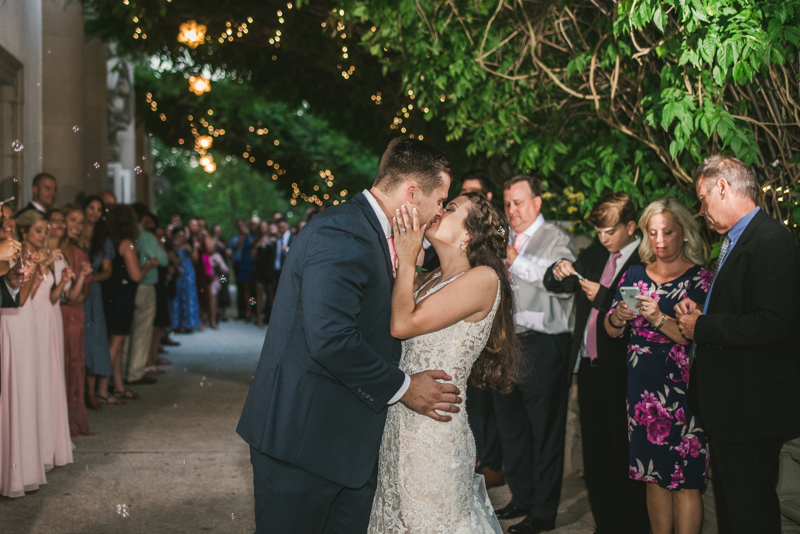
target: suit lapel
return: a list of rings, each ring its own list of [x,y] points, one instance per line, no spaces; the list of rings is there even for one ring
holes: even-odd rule
[[[735,245],[728,253],[721,268],[718,272],[714,280],[712,294],[709,300],[709,304],[708,309],[711,310],[716,296],[719,292],[718,290],[722,285],[726,276],[731,270],[738,257],[754,233],[756,228],[763,222],[763,218],[768,216],[763,210],[759,210],[747,226]]]
[[[370,203],[361,192],[349,202],[355,203],[362,211],[379,238],[380,244],[384,255],[386,267],[390,275],[392,282],[394,281],[394,276],[391,263],[391,257],[385,235],[380,223]]]

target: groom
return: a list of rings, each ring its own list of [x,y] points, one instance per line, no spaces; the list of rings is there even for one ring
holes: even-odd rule
[[[441,214],[451,180],[452,164],[443,153],[419,140],[395,138],[384,153],[374,185],[348,202],[319,213],[298,235],[285,262],[264,347],[236,432],[250,445],[254,479],[257,534],[349,534],[366,532],[377,479],[377,459],[388,405],[400,401],[413,410],[444,423],[452,417],[434,412],[458,412],[458,388],[438,380],[451,380],[443,371],[425,371],[408,376],[398,369],[402,344],[390,335],[391,295],[394,279],[394,251],[390,221],[402,204],[418,210],[421,222],[428,223]]]

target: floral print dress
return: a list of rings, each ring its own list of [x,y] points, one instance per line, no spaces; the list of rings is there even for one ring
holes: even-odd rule
[[[698,417],[692,414],[688,406],[687,393],[691,360],[691,341],[680,345],[658,331],[644,317],[638,316],[629,324],[632,329],[628,350],[628,379],[627,394],[630,478],[655,483],[662,487],[673,490],[702,488],[705,484],[708,465],[708,451],[707,440]],[[642,294],[649,295],[657,302],[662,313],[674,319],[674,306],[684,298],[690,298],[702,308],[714,274],[696,265],[674,280],[661,284],[654,282],[647,274],[644,265],[631,266],[622,277],[619,286],[638,286]],[[622,299],[618,288],[609,316]]]

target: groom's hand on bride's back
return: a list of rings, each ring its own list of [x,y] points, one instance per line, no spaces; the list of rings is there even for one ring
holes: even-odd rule
[[[453,380],[448,374],[441,370],[430,370],[410,375],[411,382],[407,391],[400,400],[411,410],[441,422],[447,422],[453,418],[449,415],[442,415],[434,411],[457,413],[461,410],[456,404],[462,403],[459,390],[454,384],[442,383],[437,380]]]

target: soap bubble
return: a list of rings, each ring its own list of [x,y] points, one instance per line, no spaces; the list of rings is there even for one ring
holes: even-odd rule
[[[13,150],[16,152],[22,151],[24,147],[22,142],[18,140],[14,140],[11,145]]]
[[[118,514],[124,518],[128,517],[130,513],[129,509],[127,504],[118,504],[116,509]]]
[[[134,172],[137,174],[141,174],[143,171],[141,167],[140,166],[136,166],[134,169]]]
[[[77,133],[80,129],[76,124],[74,127],[73,125],[72,131],[75,133]]]
[[[221,283],[225,283],[227,280],[226,276],[225,275],[221,275],[220,277],[220,281]]]
[[[256,299],[252,297],[249,300],[250,305],[255,305],[256,303]]]
[[[234,513],[231,513],[231,519],[235,519],[235,517]]]
[[[100,166],[99,162],[95,162],[93,166],[94,166],[95,169],[100,168]]]

